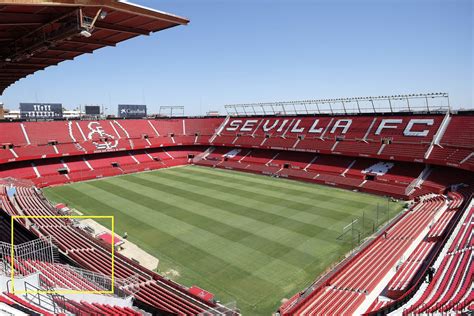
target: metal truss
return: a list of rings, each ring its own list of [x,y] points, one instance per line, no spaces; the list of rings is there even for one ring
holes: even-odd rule
[[[415,94],[369,97],[361,97],[330,99],[274,102],[245,104],[238,104],[224,105],[228,115],[235,116],[279,115],[288,115],[345,114],[380,113],[419,112],[445,112],[450,110],[448,93],[429,93],[425,94]]]
[[[159,114],[160,116],[171,117],[183,117],[184,115],[184,106],[160,106]]]

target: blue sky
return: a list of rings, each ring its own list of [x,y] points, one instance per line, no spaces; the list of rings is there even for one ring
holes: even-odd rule
[[[134,2],[189,18],[190,24],[132,40],[112,48],[106,48],[37,73],[9,88],[0,99],[8,108],[17,108],[20,102],[59,102],[71,109],[79,105],[98,104],[109,108],[108,113],[115,113],[118,103],[147,104],[150,112],[157,112],[160,105],[183,105],[187,115],[204,113],[208,110],[223,110],[222,105],[235,103],[399,94],[408,93],[449,92],[452,107],[474,107],[473,88],[473,1],[469,0],[328,0],[324,1],[282,0],[243,0],[237,1],[213,0],[138,0]]]

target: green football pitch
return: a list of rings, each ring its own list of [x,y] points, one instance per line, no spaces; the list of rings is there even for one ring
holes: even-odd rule
[[[357,244],[359,239],[369,235],[381,224],[402,210],[402,203],[389,202],[386,198],[343,190],[331,187],[232,171],[193,166],[185,166],[85,182],[44,189],[46,196],[52,201],[65,203],[86,215],[114,215],[117,234],[128,233],[129,239],[160,260],[159,272],[168,275],[170,271],[174,271],[172,279],[187,286],[197,285],[215,294],[222,303],[235,302],[244,315],[269,315],[279,307],[282,298],[288,298],[307,286],[332,265],[340,260]]]

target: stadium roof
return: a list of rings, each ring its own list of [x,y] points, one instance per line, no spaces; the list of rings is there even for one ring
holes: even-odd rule
[[[106,46],[114,46],[118,43],[140,35],[145,35],[180,25],[185,25],[190,21],[178,16],[155,10],[120,0],[0,0],[0,95],[10,85],[23,78],[45,68],[93,51]]]

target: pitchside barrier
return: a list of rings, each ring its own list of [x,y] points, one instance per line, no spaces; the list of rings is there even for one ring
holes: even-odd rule
[[[219,316],[234,316],[237,309],[237,305],[235,301],[234,302],[230,302],[226,304],[222,304],[222,303],[214,308],[205,311],[197,315],[198,316],[208,316],[212,315]]]

